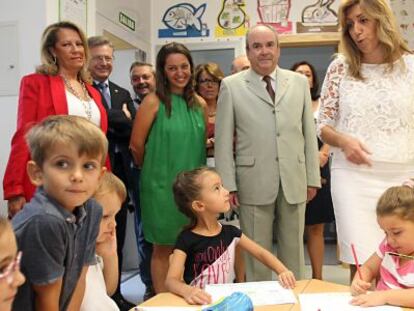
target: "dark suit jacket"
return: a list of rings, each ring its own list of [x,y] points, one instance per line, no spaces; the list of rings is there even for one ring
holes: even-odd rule
[[[105,108],[107,112],[108,118],[108,130],[107,135],[109,142],[110,146],[109,148],[111,153],[115,147],[114,143],[124,145],[125,144],[129,145],[129,141],[132,129],[133,120],[135,116],[136,111],[131,97],[129,91],[125,89],[110,81],[109,82],[109,87],[111,98],[111,110],[102,95],[102,101]],[[128,119],[122,110],[123,103],[127,103],[127,107],[131,114],[132,120]],[[99,87],[95,86],[94,87],[99,91]]]
[[[11,150],[3,181],[4,198],[6,200],[19,195],[24,195],[27,201],[32,197],[35,189],[28,177],[26,171],[26,164],[29,160],[30,156],[25,139],[26,132],[34,125],[50,115],[67,115],[68,111],[64,83],[60,76],[52,76],[41,74],[31,74],[22,78],[20,88],[18,105],[17,128],[11,143]],[[86,84],[87,91],[97,105],[101,115],[101,128],[106,133],[108,125],[106,112],[101,102],[101,96],[91,85]]]

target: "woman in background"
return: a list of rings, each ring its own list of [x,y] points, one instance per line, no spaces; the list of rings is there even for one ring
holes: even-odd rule
[[[182,171],[196,168],[205,165],[206,159],[206,132],[207,114],[205,101],[195,93],[193,83],[193,63],[190,51],[182,44],[173,42],[163,46],[158,53],[156,63],[156,92],[147,95],[144,99],[136,116],[131,136],[130,146],[136,165],[142,166],[140,184],[140,194],[142,210],[142,221],[145,239],[153,244],[153,252],[151,262],[151,273],[155,293],[166,292],[165,280],[169,265],[169,258],[179,233],[188,220],[178,210],[173,199],[172,186],[177,174]]]
[[[208,116],[207,131],[207,140],[206,144],[207,152],[207,165],[211,167],[215,167],[214,158],[214,133],[216,112],[217,104],[217,100],[221,81],[224,77],[224,74],[217,63],[205,63],[197,66],[195,72],[196,92],[206,101],[207,107]]]
[[[107,117],[105,109],[102,104],[100,94],[90,84],[92,80],[87,70],[87,64],[89,52],[86,38],[81,29],[71,22],[58,22],[47,27],[43,32],[41,48],[41,65],[37,67],[36,73],[30,74],[22,78],[20,88],[18,107],[17,128],[12,140],[10,154],[3,181],[4,200],[8,200],[8,209],[10,218],[21,209],[26,201],[30,200],[34,192],[35,188],[31,183],[26,173],[26,164],[30,157],[25,139],[26,132],[34,125],[50,115],[59,115],[64,114],[82,116],[93,122],[106,133],[107,127]]]
[[[323,143],[318,139],[321,180],[321,189],[318,190],[316,196],[307,204],[305,216],[305,230],[307,238],[307,246],[312,268],[312,278],[322,280],[322,269],[324,261],[324,225],[333,221],[334,219],[333,207],[330,188],[329,153],[329,145]],[[312,100],[312,109],[315,119],[315,123],[319,112],[320,105],[319,96],[319,84],[315,69],[311,64],[305,61],[301,61],[293,65],[291,69],[306,76],[309,82],[310,91]]]

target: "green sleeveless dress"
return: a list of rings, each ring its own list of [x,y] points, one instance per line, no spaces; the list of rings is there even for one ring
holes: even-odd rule
[[[165,105],[161,102],[146,142],[144,158],[140,179],[140,195],[142,215],[142,221],[145,239],[153,244],[162,245],[174,245],[177,237],[183,226],[189,223],[189,219],[179,211],[174,201],[172,190],[172,185],[178,173],[185,170],[190,170],[205,165],[206,161],[205,132],[205,122],[202,108],[197,106],[189,109],[183,97],[173,94],[171,98],[172,102],[171,117],[167,116]]]

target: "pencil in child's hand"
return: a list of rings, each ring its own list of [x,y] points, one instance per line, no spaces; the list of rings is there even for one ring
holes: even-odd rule
[[[355,248],[353,243],[351,243],[351,248],[355,263],[359,278],[362,280],[362,276],[359,264],[356,253]]]

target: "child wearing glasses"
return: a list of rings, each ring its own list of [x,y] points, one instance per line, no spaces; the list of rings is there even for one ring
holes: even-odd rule
[[[18,287],[24,283],[25,278],[20,271],[20,261],[22,253],[17,251],[16,239],[11,225],[7,219],[3,217],[0,217],[0,310],[5,311],[11,311],[13,301],[17,292]]]
[[[102,130],[84,118],[75,116],[62,115],[48,117],[31,129],[26,137],[31,157],[27,167],[28,176],[37,188],[34,196],[12,220],[19,247],[24,254],[21,265],[27,280],[19,289],[12,310],[78,310],[84,295],[85,281],[88,266],[95,263],[95,245],[103,210],[98,203],[91,198],[95,192],[105,169],[104,165],[107,152],[107,140]]]
[[[409,180],[403,184],[403,186],[392,187],[386,190],[379,199],[376,210],[378,223],[385,233],[385,237],[379,246],[377,252],[372,255],[360,268],[360,273],[355,274],[351,287],[352,294],[357,297],[352,299],[352,304],[366,307],[384,305],[394,305],[413,308],[414,304],[414,201],[414,180]],[[371,288],[371,281],[378,279],[376,291],[369,293],[366,292]]]

